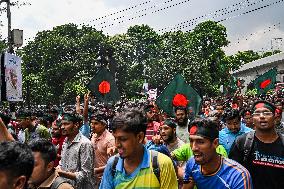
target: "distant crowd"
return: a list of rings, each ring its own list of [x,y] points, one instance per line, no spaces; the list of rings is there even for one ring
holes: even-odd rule
[[[18,109],[16,113],[16,119],[12,119],[8,111],[3,110],[0,116],[0,189],[48,189],[95,189],[154,188],[175,189],[179,188],[188,189],[194,188],[219,189],[227,188],[242,189],[284,189],[284,94],[252,96],[236,95],[232,97],[225,97],[203,98],[200,109],[193,112],[191,108],[182,106],[173,107],[174,117],[162,112],[153,100],[122,100],[114,105],[97,102],[87,94],[82,99],[77,95],[75,104],[63,107],[49,106],[38,108],[34,108],[30,111],[23,108]]]

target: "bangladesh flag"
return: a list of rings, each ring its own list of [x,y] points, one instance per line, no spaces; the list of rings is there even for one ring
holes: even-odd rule
[[[116,85],[114,79],[112,75],[106,68],[102,67],[90,81],[87,85],[87,88],[91,91],[92,91],[95,97],[100,101],[105,103],[109,102],[113,102],[113,103],[119,100],[120,99],[120,95]]]
[[[258,94],[263,94],[268,92],[269,90],[274,88],[275,86],[276,81],[277,69],[275,68],[272,69],[266,72],[254,80],[253,84],[256,89]]]
[[[182,106],[187,107],[187,108],[192,110],[195,115],[199,112],[200,105],[201,101],[201,99],[198,93],[188,84],[186,82],[182,76],[183,75],[177,74],[164,90],[157,99],[156,102],[159,108],[166,112],[169,116],[174,116],[174,107],[178,106]]]

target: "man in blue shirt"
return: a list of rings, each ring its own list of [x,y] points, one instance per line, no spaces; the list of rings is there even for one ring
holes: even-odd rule
[[[219,132],[219,144],[223,146],[226,150],[228,154],[229,154],[231,147],[236,137],[245,133],[252,131],[252,129],[247,127],[242,123],[241,122],[241,116],[239,112],[239,110],[230,108],[225,110],[223,117],[226,124],[226,127]]]
[[[232,160],[223,157],[216,152],[216,149],[219,144],[218,141],[218,131],[216,123],[208,119],[200,119],[200,118],[193,121],[190,126],[190,145],[194,156],[187,162],[185,170],[183,189],[193,189],[196,184],[198,189],[226,189],[230,188],[237,189],[252,189],[250,174],[243,166],[236,162]]]

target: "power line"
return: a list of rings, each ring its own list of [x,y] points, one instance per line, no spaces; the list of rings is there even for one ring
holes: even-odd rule
[[[222,19],[216,22],[222,22],[233,18],[241,16],[246,14],[251,13],[255,11],[260,10],[264,8],[266,8],[273,5],[283,2],[284,0],[280,0],[275,2],[259,7],[255,9],[253,9],[249,11],[247,11],[237,15],[223,19]]]
[[[270,32],[273,30],[278,29],[276,28],[280,28],[280,23],[276,23],[278,24],[274,24],[273,26],[269,26],[269,27],[261,31],[258,31],[242,37],[237,38],[237,42],[233,43],[231,43],[226,47],[231,47],[231,46],[239,44],[241,40],[245,40],[248,41],[250,37],[255,36],[253,35],[261,34],[259,33],[264,34]]]
[[[110,16],[112,16],[123,12],[128,11],[130,10],[138,7],[149,3],[153,1],[151,0],[147,1],[146,1],[137,5],[132,6],[121,10],[107,15],[97,18],[91,21],[96,21],[101,19],[106,18]]]
[[[169,27],[163,28],[157,31],[162,31],[170,29],[170,31],[183,29],[189,27],[189,26],[193,26],[197,24],[198,20],[203,19],[209,18],[212,14],[214,16],[210,17],[213,19],[218,17],[226,15],[230,13],[235,12],[244,8],[252,6],[262,2],[266,0],[255,1],[251,3],[250,2],[246,0],[247,1],[240,2],[226,7],[213,12],[213,13],[206,14],[180,23],[172,27]],[[218,15],[219,12],[223,13],[220,16],[220,14]]]
[[[147,11],[148,10],[152,9],[161,5],[170,3],[171,2],[176,0],[168,0],[164,2],[159,4],[152,5],[151,7],[145,8],[141,10],[135,12],[134,14],[135,14]],[[126,17],[128,16],[125,15],[121,15],[123,16],[117,17],[112,19],[113,21],[125,18]],[[105,23],[107,22],[102,22],[97,25],[100,25],[107,24]]]
[[[163,11],[170,8],[186,3],[192,0],[185,0],[168,6],[166,6],[166,7],[155,10],[154,9],[151,13],[150,11],[150,14],[158,13],[157,12]],[[119,24],[129,21],[139,18],[143,17],[147,15],[149,15],[149,13],[144,13],[144,14],[139,15],[134,17],[129,18],[124,20],[118,21],[118,25]],[[101,29],[109,27],[114,26],[115,23],[111,23],[113,24],[109,24],[102,27]],[[174,0],[170,0],[166,1],[166,5],[168,2],[172,2]]]

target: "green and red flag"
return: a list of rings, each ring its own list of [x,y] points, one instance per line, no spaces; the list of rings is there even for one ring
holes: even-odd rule
[[[254,88],[256,88],[258,94],[263,94],[268,92],[269,90],[274,88],[275,86],[276,81],[277,69],[275,68],[272,69],[266,72],[257,78],[253,81]]]
[[[161,109],[169,115],[174,117],[174,107],[179,106],[187,107],[190,111],[191,109],[195,115],[199,112],[200,105],[201,101],[201,99],[198,93],[188,84],[186,82],[182,76],[183,75],[177,74],[164,90],[159,96],[156,101],[156,103],[160,109]]]
[[[109,102],[113,102],[113,103],[119,100],[120,100],[120,95],[117,87],[115,83],[114,79],[112,75],[106,68],[103,67],[99,69],[95,75],[90,81],[87,85],[87,87],[99,101],[106,103]]]

